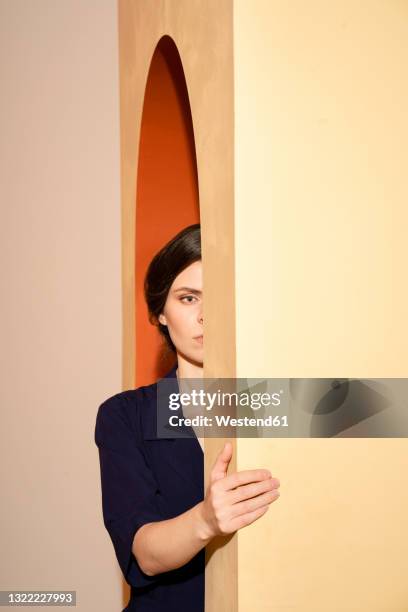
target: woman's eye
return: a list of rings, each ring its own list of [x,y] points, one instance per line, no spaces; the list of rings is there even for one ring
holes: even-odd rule
[[[189,296],[183,296],[181,299],[181,301],[192,298],[192,299],[196,299],[196,297],[192,295],[187,295]],[[192,303],[190,302],[192,301],[188,302],[188,303]]]

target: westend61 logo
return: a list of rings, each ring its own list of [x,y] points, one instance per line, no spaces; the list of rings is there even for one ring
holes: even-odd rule
[[[152,426],[152,437],[163,438],[208,437],[378,437],[408,437],[408,379],[346,379],[342,378],[304,379],[275,378],[269,379],[187,379],[163,378],[157,382],[157,418]]]

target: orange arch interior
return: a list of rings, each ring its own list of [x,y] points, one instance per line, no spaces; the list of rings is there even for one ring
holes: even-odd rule
[[[136,386],[151,384],[166,373],[176,360],[163,360],[161,348],[163,341],[156,327],[150,324],[143,292],[143,284],[148,265],[157,251],[178,232],[186,226],[200,221],[197,168],[192,120],[187,88],[181,61],[176,45],[168,35],[160,39],[153,56],[147,79],[141,124],[136,199],[136,269],[135,273],[136,291]]]

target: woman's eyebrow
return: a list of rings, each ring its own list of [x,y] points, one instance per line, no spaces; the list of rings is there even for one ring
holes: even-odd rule
[[[202,291],[189,287],[187,287],[183,286],[185,287],[180,287],[176,289],[174,289],[174,293],[181,291],[188,291],[195,294],[200,295],[202,294]]]

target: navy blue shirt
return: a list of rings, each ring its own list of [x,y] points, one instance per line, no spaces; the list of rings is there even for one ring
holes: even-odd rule
[[[177,612],[181,609],[197,612],[204,612],[205,572],[205,548],[201,549],[188,563],[177,569],[151,576],[145,575],[132,552],[132,544],[136,532],[143,524],[172,518],[181,514],[204,499],[204,454],[196,436],[188,438],[157,438],[157,383],[130,390],[121,392],[105,400],[99,407],[96,419],[95,438],[99,451],[102,497],[103,521],[112,541],[116,556],[125,579],[131,588],[131,595],[127,607],[122,611],[153,612]],[[178,392],[177,363],[164,377],[174,379],[174,391]]]

